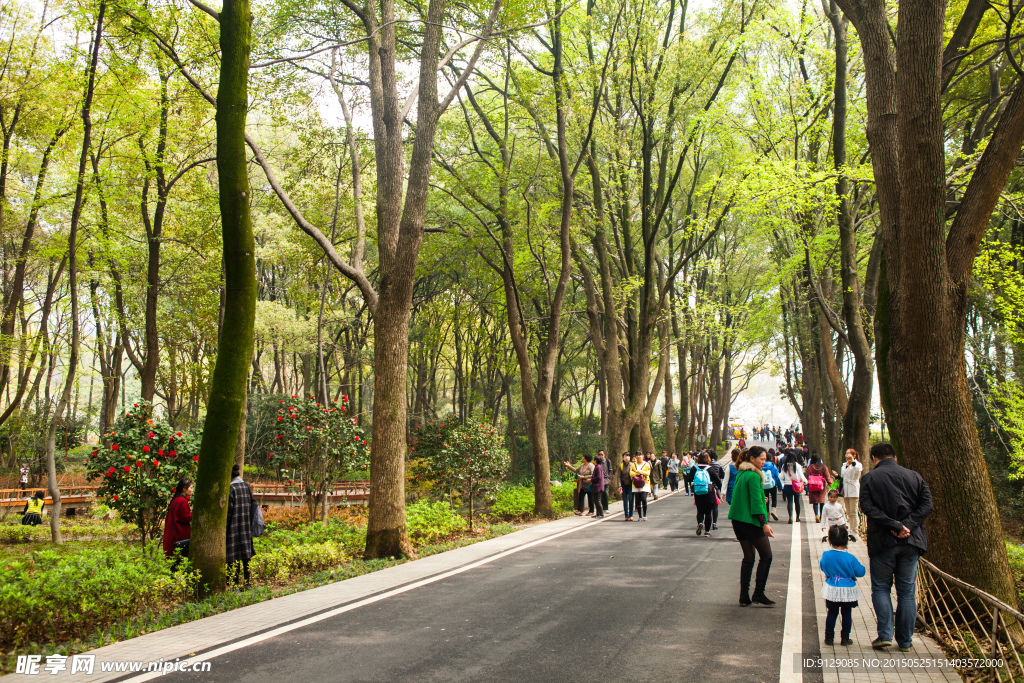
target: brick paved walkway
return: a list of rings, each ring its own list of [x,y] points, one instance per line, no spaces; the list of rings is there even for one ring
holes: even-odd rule
[[[837,624],[836,645],[832,647],[825,646],[822,639],[820,646],[823,659],[831,658],[863,661],[867,659],[894,660],[906,660],[944,658],[944,654],[934,640],[915,632],[912,652],[902,653],[895,646],[886,651],[874,651],[870,644],[877,636],[875,616],[870,597],[870,571],[868,575],[858,581],[861,594],[858,608],[853,610],[852,646],[842,647],[838,645],[839,637]],[[823,668],[824,683],[910,683],[938,681],[963,681],[954,668],[921,667],[905,666],[887,669],[880,666],[868,668],[861,667]],[[804,523],[809,542],[814,591],[819,637],[823,639],[826,607],[820,592],[825,578],[819,568],[819,561],[823,552],[829,549],[827,542],[823,544],[820,525],[814,522],[813,515],[808,515],[809,520]],[[863,535],[858,534],[859,542],[851,543],[848,549],[868,568],[869,564]],[[805,502],[805,510],[811,506]]]

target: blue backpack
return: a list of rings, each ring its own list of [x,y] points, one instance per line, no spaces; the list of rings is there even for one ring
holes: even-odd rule
[[[693,482],[693,487],[695,495],[704,495],[709,493],[711,488],[711,479],[707,472],[707,468],[698,467]]]

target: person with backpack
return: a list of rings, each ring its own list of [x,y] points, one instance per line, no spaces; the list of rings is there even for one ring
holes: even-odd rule
[[[793,523],[794,506],[796,515],[796,522],[800,523],[801,505],[801,495],[807,481],[796,453],[790,450],[787,453],[779,472],[780,481],[783,486],[783,496],[786,501],[789,516],[788,525]]]
[[[821,522],[821,511],[826,501],[827,490],[833,481],[828,470],[816,451],[811,451],[810,462],[806,471],[808,498],[811,503],[816,522]]]
[[[753,603],[769,606],[776,604],[765,593],[766,586],[772,560],[770,540],[775,535],[767,520],[767,510],[763,489],[761,470],[767,455],[763,447],[755,446],[740,455],[733,500],[729,510],[729,518],[732,522],[735,535],[741,546],[743,554],[740,577],[740,605],[745,607]],[[748,592],[754,570],[754,557],[756,552],[758,559],[755,587],[753,595]]]
[[[623,452],[621,457],[622,461],[620,466],[619,477],[619,493],[623,499],[623,509],[625,517],[625,521],[633,521],[634,496],[630,471],[631,465],[631,458],[629,452]]]
[[[228,501],[226,535],[226,556],[225,560],[228,570],[228,575],[238,584],[239,574],[242,574],[242,587],[249,586],[250,580],[249,561],[255,553],[253,544],[254,532],[253,524],[255,504],[251,488],[241,477],[241,468],[236,463],[232,469]],[[261,514],[257,520],[262,521]]]
[[[697,528],[696,535],[710,537],[713,523],[712,511],[717,502],[717,491],[723,486],[720,478],[711,470],[710,457],[707,453],[702,453],[690,476],[697,512]]]
[[[680,469],[680,478],[683,480],[685,496],[691,496],[691,491],[689,481],[689,475],[691,470],[694,465],[695,459],[692,453],[686,452],[681,460]]]
[[[648,496],[651,491],[651,483],[652,467],[650,462],[644,459],[641,451],[637,451],[634,460],[630,464],[630,474],[633,490],[634,508],[640,521],[647,521]]]
[[[779,476],[779,472],[774,462],[773,452],[769,451],[762,469],[764,493],[766,498],[766,505],[773,520],[778,521],[778,517],[776,513],[778,491],[782,489],[782,484]]]

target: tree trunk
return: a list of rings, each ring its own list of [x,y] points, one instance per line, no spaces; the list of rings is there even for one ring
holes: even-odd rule
[[[255,246],[250,216],[248,171],[245,132],[248,97],[247,82],[251,44],[250,8],[247,0],[225,0],[220,16],[220,45],[222,54],[217,102],[217,158],[224,257],[225,297],[224,321],[211,383],[207,414],[203,431],[193,506],[193,526],[190,557],[201,576],[201,592],[222,590],[225,584],[226,524],[231,468],[233,464],[246,400],[246,387],[253,346],[256,294]]]

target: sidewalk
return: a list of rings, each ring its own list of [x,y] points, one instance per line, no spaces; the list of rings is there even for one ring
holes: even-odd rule
[[[306,625],[468,570],[489,561],[573,532],[599,522],[589,517],[571,516],[549,522],[536,524],[506,535],[335,583],[251,605],[165,629],[87,652],[96,657],[93,675],[70,674],[71,658],[67,660],[67,669],[54,675],[44,672],[45,680],[54,682],[79,681],[99,682],[126,679],[132,675],[124,672],[100,672],[102,662],[174,662],[179,659],[200,662],[251,643]],[[620,501],[609,506],[608,517],[614,518],[622,513],[622,505]],[[131,680],[144,680],[160,677],[155,673],[145,675],[145,665]],[[8,674],[3,680],[25,680],[24,675]],[[45,656],[40,667],[46,664]]]
[[[813,577],[814,595],[809,597],[814,600],[818,625],[819,646],[823,660],[833,658],[844,664],[856,662],[860,666],[823,666],[822,672],[825,683],[901,683],[941,681],[963,681],[954,668],[926,666],[928,659],[941,659],[947,657],[935,641],[918,633],[914,634],[913,650],[903,654],[894,646],[888,650],[876,651],[871,648],[871,643],[877,635],[875,617],[870,598],[870,573],[858,582],[861,594],[858,608],[853,610],[853,629],[851,635],[854,645],[847,647],[839,646],[839,629],[837,623],[836,646],[830,647],[823,644],[826,607],[820,593],[825,579],[818,566],[822,553],[829,549],[828,543],[821,543],[822,534],[820,524],[814,522],[809,503],[804,500],[804,509],[809,520],[804,522],[809,545],[810,567]],[[862,534],[858,533],[858,541],[850,543],[848,551],[857,557],[865,567],[869,568],[866,545]],[[881,660],[874,666],[866,667],[862,664],[866,660]],[[896,601],[894,592],[892,601],[895,607]]]

